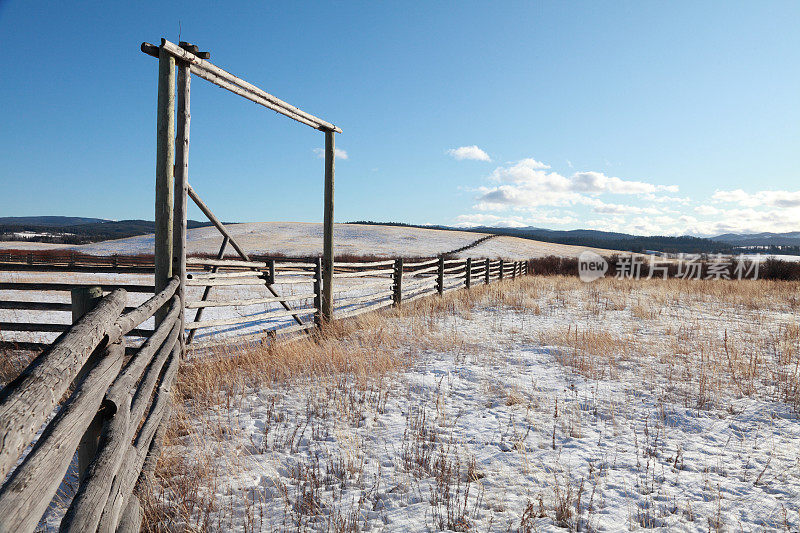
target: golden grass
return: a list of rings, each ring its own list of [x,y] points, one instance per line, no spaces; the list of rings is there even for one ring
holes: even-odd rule
[[[225,524],[210,522],[220,508],[213,496],[218,477],[235,470],[237,458],[229,457],[227,472],[220,472],[217,459],[224,452],[211,443],[231,428],[217,422],[198,431],[197,418],[206,412],[225,412],[248,389],[268,386],[275,390],[308,380],[326,381],[324,398],[309,401],[312,409],[335,409],[339,416],[363,417],[359,401],[379,405],[384,392],[378,381],[409,366],[428,352],[475,353],[477,344],[456,326],[457,320],[476,321],[504,309],[541,318],[556,317],[559,325],[519,330],[513,344],[531,343],[554,347],[555,359],[569,371],[594,379],[617,379],[622,372],[634,372],[644,387],[666,387],[662,394],[699,409],[735,396],[754,396],[788,403],[800,410],[800,325],[794,316],[800,303],[800,283],[766,281],[602,280],[587,285],[572,277],[526,277],[422,299],[403,306],[328,325],[323,331],[292,342],[263,347],[231,347],[219,349],[206,358],[183,364],[175,394],[176,409],[155,480],[143,493],[147,528],[154,531],[225,529]],[[358,475],[358,443],[354,443],[351,457],[342,457],[342,475]],[[529,400],[517,390],[496,391],[506,405],[526,404]],[[627,330],[605,328],[609,316],[630,325]],[[181,451],[186,444],[197,452],[190,461]],[[581,435],[578,423],[569,432],[577,439]],[[340,517],[342,525],[355,523],[347,517]],[[308,484],[307,476],[297,483]]]

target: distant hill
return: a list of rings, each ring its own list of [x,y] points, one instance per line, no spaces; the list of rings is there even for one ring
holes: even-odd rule
[[[719,235],[715,237],[711,237],[712,240],[723,242],[739,247],[746,246],[800,246],[800,232],[773,233],[769,232],[746,234],[733,234],[731,233]]]
[[[632,252],[644,252],[648,250],[654,250],[667,253],[729,253],[734,247],[729,243],[690,236],[641,236],[616,232],[608,232],[596,230],[551,230],[537,227],[503,228],[482,226],[469,228],[458,228],[446,226],[418,226],[399,223],[381,223],[369,221],[360,221],[353,223],[420,227],[456,231],[468,231],[510,236],[567,245],[582,246]]]
[[[141,220],[137,219],[114,221],[92,218],[53,216],[55,217],[0,217],[0,240],[11,241],[41,242],[63,244],[83,244],[130,237],[152,233],[156,230],[154,221]],[[209,226],[211,222],[201,222],[190,220],[186,223],[189,229]]]
[[[79,217],[53,216],[24,216],[22,217],[0,217],[0,225],[35,226],[35,227],[48,226],[55,227],[72,226],[84,224],[112,222],[106,219]]]

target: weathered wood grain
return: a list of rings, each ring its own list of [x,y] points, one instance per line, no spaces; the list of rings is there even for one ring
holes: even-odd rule
[[[155,203],[155,235],[154,242],[155,294],[165,288],[172,275],[173,251],[174,176],[175,136],[175,58],[162,48],[159,52],[157,111]],[[163,319],[164,311],[159,311],[156,316],[156,323]]]
[[[335,147],[334,130],[325,130],[325,170],[323,216],[323,256],[322,260],[323,276],[322,314],[324,322],[333,320],[334,307],[333,296],[334,245],[333,240],[334,203]]]
[[[22,464],[15,469],[0,491],[0,531],[17,533],[33,531],[57,490],[67,470],[86,427],[96,414],[101,404],[106,390],[121,368],[124,351],[122,343],[111,344],[105,353],[77,386],[75,392],[62,407],[56,416],[46,428]]]
[[[193,72],[207,80],[284,115],[315,128],[325,131],[333,131],[341,133],[341,129],[332,124],[301,110],[220,68],[208,61],[204,60],[168,41],[162,39],[161,48],[168,51],[177,58],[190,64]]]
[[[0,478],[4,478],[68,388],[95,349],[104,339],[107,331],[124,306],[126,295],[125,291],[115,291],[100,302],[96,308],[90,311],[76,324],[29,364],[23,372],[0,392]]]

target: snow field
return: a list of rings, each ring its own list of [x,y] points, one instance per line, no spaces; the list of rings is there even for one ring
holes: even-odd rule
[[[798,285],[765,282],[603,281],[588,285],[567,278],[526,278],[421,301],[401,311],[363,317],[361,324],[317,345],[302,340],[282,356],[279,348],[265,364],[270,369],[276,358],[319,357],[316,363],[304,362],[278,379],[265,379],[251,367],[232,368],[212,387],[184,396],[149,501],[149,518],[175,530],[185,526],[237,531],[316,530],[432,531],[443,530],[531,531],[657,529],[674,531],[797,530],[800,525],[800,391],[798,387]]]

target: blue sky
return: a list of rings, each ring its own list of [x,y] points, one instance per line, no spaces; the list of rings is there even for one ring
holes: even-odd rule
[[[336,221],[363,219],[445,224],[531,225],[558,229],[589,228],[651,234],[800,230],[800,96],[800,2],[456,2],[137,3],[31,2],[0,0],[0,100],[3,109],[0,124],[0,216],[59,215],[153,219],[155,146],[156,60],[138,51],[142,41],[188,40],[211,52],[211,62],[344,129],[336,144],[348,157],[336,160]],[[196,78],[193,83],[190,182],[222,219],[233,221],[321,221],[323,165],[315,150],[323,146],[323,135]]]

